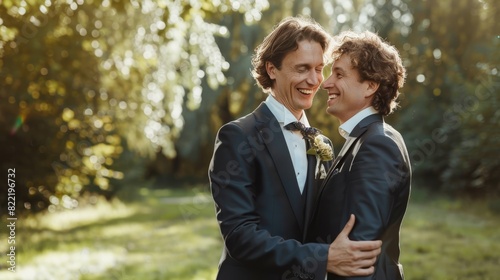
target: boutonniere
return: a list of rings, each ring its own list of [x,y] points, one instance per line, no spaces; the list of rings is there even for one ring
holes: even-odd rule
[[[306,134],[305,138],[306,138],[309,143],[310,148],[307,152],[307,154],[315,155],[317,159],[316,164],[315,174],[315,178],[322,179],[326,178],[326,174],[327,174],[326,170],[324,166],[321,162],[329,161],[333,160],[334,156],[333,149],[331,145],[331,141],[318,130],[314,128],[314,133]]]
[[[307,152],[307,154],[316,155],[320,161],[328,161],[333,160],[334,155],[330,140],[325,136],[321,132],[319,129],[312,127],[303,128],[302,133],[304,137],[309,143],[310,148]]]
[[[313,136],[308,136],[308,140],[311,148],[307,151],[307,154],[316,155],[320,161],[329,161],[333,160],[334,155],[333,154],[333,150],[330,144],[329,145],[330,141],[327,137],[319,133]]]
[[[285,129],[293,131],[300,131],[303,136],[303,138],[307,140],[310,147],[306,154],[315,155],[317,159],[316,162],[316,167],[315,178],[324,179],[326,176],[326,171],[324,166],[321,162],[329,161],[333,160],[334,156],[333,149],[330,141],[327,137],[323,135],[319,129],[312,127],[307,127],[300,122],[292,122],[284,126]]]

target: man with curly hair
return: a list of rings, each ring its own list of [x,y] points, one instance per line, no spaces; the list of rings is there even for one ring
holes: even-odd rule
[[[305,129],[309,124],[304,110],[311,107],[315,95],[324,79],[322,73],[325,62],[324,54],[331,38],[320,25],[310,19],[293,17],[282,20],[256,49],[252,62],[254,68],[252,73],[258,84],[269,96],[252,113],[223,125],[217,134],[213,156],[209,168],[209,179],[216,210],[216,216],[224,243],[223,251],[217,276],[217,280],[256,280],[307,279],[324,280],[327,271],[345,275],[368,275],[373,273],[373,265],[381,245],[380,240],[355,242],[348,239],[347,235],[354,223],[354,219],[350,220],[345,229],[331,244],[318,243],[303,244],[316,193],[316,167],[323,165],[325,177],[330,162],[318,162],[322,158],[306,154],[308,142],[303,140],[308,132],[316,133],[314,129]]]
[[[348,236],[353,240],[382,240],[382,250],[375,265],[375,273],[370,276],[348,278],[333,273],[328,275],[328,279],[384,279],[391,280],[404,279],[402,266],[399,262],[400,251],[399,244],[400,227],[407,208],[410,193],[411,173],[410,159],[402,135],[391,126],[384,122],[384,118],[396,108],[399,89],[403,86],[405,78],[405,70],[397,50],[372,32],[355,33],[348,31],[333,37],[337,44],[333,51],[333,61],[331,74],[324,82],[322,87],[328,92],[327,113],[337,117],[340,122],[339,133],[347,140],[334,162],[320,188],[315,212],[312,222],[308,241],[329,240],[338,235],[352,213],[356,216],[356,224]]]

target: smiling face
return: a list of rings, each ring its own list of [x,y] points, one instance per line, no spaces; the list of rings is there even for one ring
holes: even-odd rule
[[[344,123],[360,111],[370,106],[374,95],[379,85],[370,81],[362,81],[358,72],[354,67],[353,69],[349,54],[343,54],[336,60],[332,66],[332,71],[330,76],[324,81],[323,88],[328,91],[327,112],[328,113],[335,116],[340,120],[340,123]]]
[[[266,67],[268,73],[270,77],[274,82],[270,93],[281,103],[294,114],[298,120],[302,115],[304,110],[311,107],[315,95],[323,80],[322,70],[324,66],[323,51],[320,44],[314,41],[309,41],[305,40],[298,43],[298,49],[287,54],[282,61],[281,69],[276,68],[272,63],[267,62]]]

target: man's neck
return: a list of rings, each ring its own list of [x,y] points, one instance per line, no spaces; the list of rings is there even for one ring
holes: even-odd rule
[[[301,119],[304,113],[304,110],[294,110],[288,105],[288,101],[287,103],[286,100],[279,98],[272,92],[271,91],[270,96],[273,98],[278,102],[284,106],[288,111],[294,115],[298,122]]]

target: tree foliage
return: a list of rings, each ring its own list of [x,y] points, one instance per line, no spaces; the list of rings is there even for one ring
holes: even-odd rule
[[[207,21],[208,18],[217,22],[221,15],[229,13],[243,13],[250,22],[267,5],[267,1],[140,1],[22,1],[20,5],[4,0],[0,5],[0,64],[1,68],[0,81],[3,85],[0,89],[1,105],[1,153],[3,169],[17,168],[18,204],[35,211],[49,206],[71,208],[77,205],[76,197],[92,189],[105,194],[114,192],[111,180],[123,178],[123,173],[112,168],[124,149],[136,151],[139,156],[151,155],[158,151],[169,157],[174,157],[177,152],[175,145],[184,126],[183,109],[196,110],[201,102],[202,80],[208,88],[213,89],[226,82],[223,73],[229,65],[222,56],[215,42],[215,36],[225,36],[227,28]]]
[[[334,35],[345,29],[361,30],[368,29],[381,35],[400,50],[408,73],[407,82],[403,90],[402,108],[388,118],[401,132],[406,139],[417,178],[429,179],[427,185],[451,191],[461,190],[499,192],[499,162],[494,155],[500,140],[498,95],[499,89],[500,39],[495,20],[500,4],[493,0],[421,1],[398,0],[388,1],[363,0],[341,1],[312,0],[308,1],[289,0],[274,2],[264,0],[138,1],[97,0],[89,1],[7,1],[0,2],[0,152],[2,169],[16,168],[18,206],[32,210],[76,207],[79,196],[92,191],[111,196],[134,170],[143,170],[142,163],[149,161],[146,174],[158,177],[166,174],[169,178],[192,177],[205,178],[207,165],[211,156],[215,134],[222,124],[250,112],[265,98],[250,74],[250,62],[254,49],[282,17],[297,15],[311,16]],[[337,133],[337,121],[325,113],[326,94],[321,90],[308,114],[310,121],[333,139],[338,150],[344,141]],[[0,199],[5,200],[5,190]]]
[[[500,135],[498,102],[499,82],[499,52],[500,40],[493,15],[498,14],[499,4],[494,1],[474,1],[462,0],[453,2],[453,9],[448,8],[451,2],[443,1],[438,3],[407,1],[414,19],[410,28],[410,32],[402,41],[402,48],[405,52],[408,72],[406,112],[402,116],[401,124],[407,140],[416,174],[434,188],[440,186],[446,191],[498,192],[500,188],[498,175],[494,170],[500,167],[493,150],[498,147]]]

